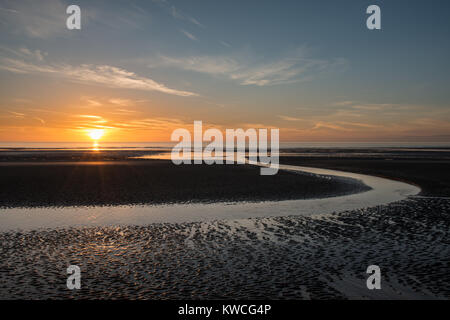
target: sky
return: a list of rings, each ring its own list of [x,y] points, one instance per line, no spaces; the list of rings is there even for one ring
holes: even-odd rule
[[[450,2],[438,0],[426,1],[368,1],[360,0],[324,1],[268,1],[166,0],[126,1],[0,0],[0,141],[45,141],[78,142],[89,141],[92,130],[104,130],[103,141],[130,142],[170,141],[171,132],[178,128],[191,129],[195,120],[204,122],[204,128],[280,128],[280,141],[300,142],[450,141]],[[72,3],[81,8],[81,30],[68,30],[66,9]],[[368,30],[366,8],[374,4],[381,8],[381,30]]]

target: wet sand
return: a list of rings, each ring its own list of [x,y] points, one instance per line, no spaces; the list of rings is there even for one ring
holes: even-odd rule
[[[338,179],[320,179],[312,175],[280,171],[276,176],[260,176],[260,168],[248,165],[183,165],[177,166],[167,160],[122,161],[74,162],[37,162],[33,163],[23,162],[0,165],[0,208],[24,207],[67,206],[92,206],[161,204],[211,202],[259,201],[321,198],[362,192],[370,189],[356,180],[342,178]]]
[[[369,298],[398,299],[449,299],[450,269],[450,216],[450,200],[415,198],[391,205],[320,217],[287,217],[250,219],[204,223],[170,224],[154,224],[144,227],[105,227],[64,229],[17,233],[1,233],[0,270],[0,299],[62,299],[66,298],[125,299],[361,299]],[[72,292],[66,288],[66,267],[71,264],[77,264],[82,269],[82,290]],[[378,264],[382,272],[382,291],[369,291],[365,286],[367,265]]]
[[[275,217],[188,223],[159,223],[143,226],[90,227],[37,230],[25,232],[0,232],[0,299],[63,299],[67,298],[86,299],[302,299],[450,299],[450,199],[446,195],[445,187],[449,184],[448,173],[442,172],[440,183],[444,188],[432,188],[446,160],[417,158],[408,166],[409,159],[383,159],[341,158],[321,160],[289,157],[281,163],[334,168],[374,174],[417,183],[426,191],[421,195],[387,205],[326,215]],[[66,288],[66,267],[72,264],[80,266],[82,273],[82,290],[72,292]],[[382,275],[382,291],[367,290],[365,269],[372,264],[380,265]]]

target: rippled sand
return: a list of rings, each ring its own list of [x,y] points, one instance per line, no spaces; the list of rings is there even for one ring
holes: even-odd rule
[[[179,224],[155,224],[143,227],[103,227],[48,230],[21,233],[13,232],[0,234],[0,299],[94,298],[161,299],[209,299],[232,298],[259,299],[396,298],[450,298],[450,200],[443,198],[431,199],[418,197],[386,206],[325,216],[264,218]],[[365,286],[367,265],[378,264],[382,272],[382,291],[368,291]],[[80,266],[82,273],[82,290],[72,291],[66,288],[66,267],[72,264]]]

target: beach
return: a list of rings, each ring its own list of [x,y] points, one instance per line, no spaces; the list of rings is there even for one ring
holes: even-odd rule
[[[0,163],[0,174],[2,178],[0,182],[0,207],[91,206],[186,203],[207,202],[258,201],[298,199],[335,196],[360,192],[369,189],[361,183],[344,179],[322,179],[306,174],[299,174],[288,172],[281,172],[273,176],[260,176],[258,167],[243,165],[175,165],[169,160],[128,160],[102,161],[78,162],[54,161],[28,163],[30,162]]]
[[[152,316],[157,311],[167,318],[282,318],[283,311],[301,318],[309,307],[315,316],[326,310],[336,317],[341,306],[344,317],[388,312],[387,308],[365,305],[361,315],[348,303],[336,303],[332,300],[450,300],[450,1],[329,1],[184,1],[180,0],[124,1],[0,0],[0,215],[0,298],[15,311],[20,310],[14,300],[40,300],[30,304],[47,306],[47,300],[69,300],[71,311],[97,300],[134,300],[130,309],[119,301],[102,301],[98,312],[119,310],[128,316],[140,305]],[[298,300],[326,300],[319,303]]]
[[[326,214],[275,216],[176,223],[154,223],[145,225],[81,226],[27,230],[13,230],[0,233],[0,298],[9,299],[274,299],[450,299],[449,283],[450,258],[450,206],[448,173],[442,169],[450,164],[445,152],[429,156],[430,151],[384,152],[376,156],[356,150],[333,157],[334,152],[309,151],[312,155],[280,155],[280,163],[344,170],[384,177],[417,185],[422,189],[420,193],[389,204]],[[322,178],[313,175],[280,171],[269,184],[256,167],[244,165],[222,166],[175,166],[166,161],[148,160],[132,161],[122,158],[112,161],[99,158],[93,163],[54,161],[47,156],[46,162],[27,164],[24,160],[10,158],[1,165],[2,177],[10,177],[1,189],[4,194],[10,191],[2,207],[22,207],[35,208],[52,205],[56,207],[83,205],[111,206],[116,204],[183,205],[190,199],[196,203],[244,202],[285,201],[364,194],[369,191],[367,187],[352,179]],[[67,265],[76,264],[82,269],[82,289],[73,291],[66,289]],[[382,290],[368,290],[366,286],[366,269],[371,264],[379,265],[382,273]],[[101,176],[109,178],[103,186],[115,197],[101,196]],[[67,190],[59,191],[67,180],[71,182]],[[176,192],[168,192],[173,185],[179,186]],[[73,172],[77,173],[75,178],[68,180]],[[132,187],[139,180],[139,187]]]

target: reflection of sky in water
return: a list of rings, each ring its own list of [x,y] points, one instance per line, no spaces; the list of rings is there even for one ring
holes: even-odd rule
[[[175,152],[172,156],[172,152],[164,152],[162,153],[139,156],[134,157],[130,157],[130,159],[146,159],[175,160],[193,160],[191,161],[200,160],[206,160],[213,161],[217,159],[221,159],[225,162],[227,158],[227,152],[217,153],[205,154],[201,152],[189,152],[185,153],[181,152]],[[256,157],[259,155],[256,153],[252,153],[244,152],[246,153],[229,152],[231,158],[235,160],[240,163],[245,163],[245,158],[252,157]],[[271,156],[270,151],[266,155]],[[274,157],[277,154],[273,153]]]

